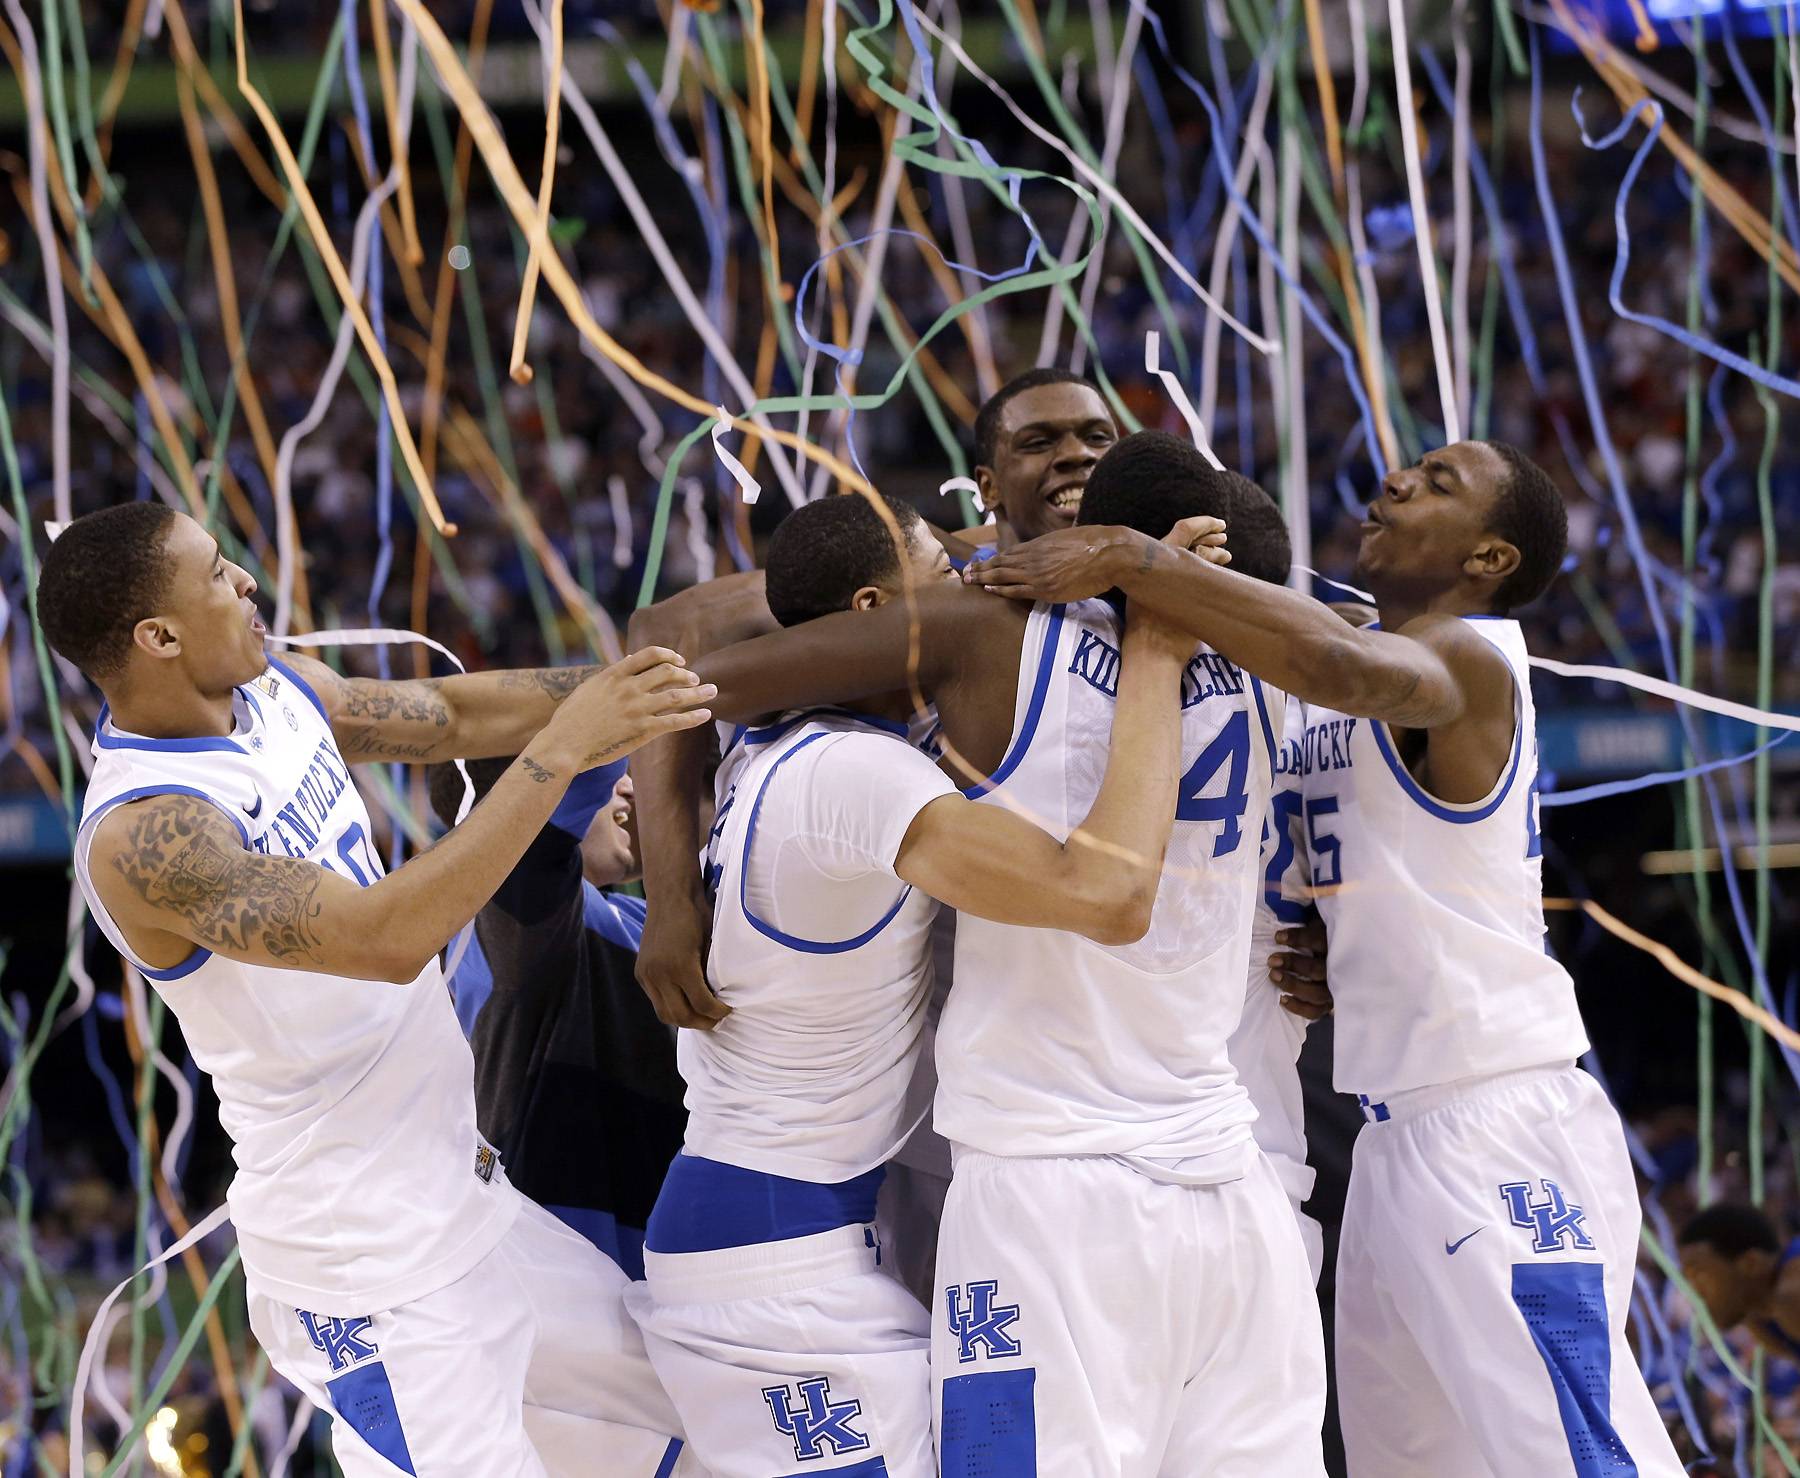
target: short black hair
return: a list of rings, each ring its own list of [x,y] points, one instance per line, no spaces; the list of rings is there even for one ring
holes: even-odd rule
[[[1098,386],[1087,377],[1067,370],[1046,367],[1029,370],[1008,381],[983,403],[978,412],[975,423],[976,465],[990,467],[994,465],[1001,417],[1007,403],[1020,393],[1047,385],[1064,384],[1082,385],[1099,393]]]
[[[428,767],[428,792],[430,805],[438,820],[446,827],[454,826],[464,791],[463,779],[454,762],[442,762]],[[472,759],[463,761],[474,790],[472,805],[481,801],[516,760],[516,756],[498,758]]]
[[[1080,525],[1118,524],[1160,540],[1182,519],[1209,514],[1227,524],[1227,543],[1233,555],[1232,570],[1274,583],[1285,583],[1291,562],[1291,545],[1286,523],[1272,498],[1257,484],[1235,472],[1216,470],[1190,442],[1160,430],[1143,430],[1122,438],[1101,458],[1090,475],[1075,522]]]
[[[770,539],[765,558],[766,601],[778,624],[787,627],[847,609],[857,589],[898,579],[904,551],[896,547],[888,524],[865,495],[853,493],[823,498],[794,510],[778,525]],[[877,495],[908,540],[921,516],[909,505]]]
[[[1725,1257],[1734,1259],[1747,1251],[1780,1252],[1782,1243],[1779,1232],[1770,1218],[1757,1208],[1745,1204],[1719,1203],[1697,1212],[1682,1228],[1677,1238],[1678,1246],[1705,1244]]]
[[[1495,596],[1496,614],[1504,614],[1538,599],[1561,568],[1567,549],[1568,531],[1567,512],[1560,490],[1546,472],[1515,446],[1498,441],[1482,442],[1506,464],[1507,476],[1497,493],[1491,517],[1492,529],[1520,552],[1520,566],[1502,583]]]
[[[167,595],[171,570],[164,548],[176,514],[159,502],[138,501],[114,505],[71,521],[46,552],[37,586],[38,617],[46,640],[60,654],[96,682],[113,676],[125,665],[136,624],[154,614]]]

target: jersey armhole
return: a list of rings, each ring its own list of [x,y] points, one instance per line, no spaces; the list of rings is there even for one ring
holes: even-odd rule
[[[1520,769],[1525,718],[1525,708],[1520,676],[1502,656],[1512,682],[1514,731],[1510,757],[1489,795],[1476,802],[1460,804],[1441,800],[1423,788],[1397,754],[1385,720],[1368,719],[1378,750],[1403,791],[1434,817],[1456,824],[1468,824],[1485,819],[1496,811],[1509,795]]]
[[[193,787],[168,784],[158,784],[128,790],[103,802],[81,825],[77,839],[81,872],[90,878],[89,907],[97,916],[112,927],[107,931],[115,946],[131,965],[148,979],[161,983],[173,982],[190,974],[211,958],[211,951],[197,944],[179,964],[161,969],[149,966],[129,947],[124,930],[106,909],[92,878],[88,858],[100,823],[121,805],[161,795],[186,795],[207,802],[232,822],[246,850],[251,849],[248,831],[241,818],[219,799]]]

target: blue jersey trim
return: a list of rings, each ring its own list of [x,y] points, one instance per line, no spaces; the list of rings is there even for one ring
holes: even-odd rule
[[[167,794],[182,794],[206,801],[212,805],[234,824],[246,849],[250,846],[249,833],[241,817],[231,808],[217,798],[196,788],[177,784],[154,784],[122,792],[102,803],[82,822],[83,830],[91,826],[110,810],[121,804],[153,796]]]
[[[645,1245],[653,1252],[674,1254],[713,1251],[793,1239],[874,1221],[878,1191],[886,1174],[884,1164],[842,1183],[816,1182],[781,1176],[683,1152],[672,1160],[646,1228]]]
[[[672,1438],[652,1478],[670,1478],[678,1461],[684,1445],[680,1438]]]
[[[169,753],[187,753],[217,751],[244,752],[243,747],[232,737],[211,737],[159,739],[120,733],[107,734],[107,726],[110,721],[110,706],[103,703],[97,723],[95,741],[102,749],[133,749]]]
[[[140,787],[119,794],[100,804],[82,823],[82,830],[89,830],[110,810],[124,803],[164,794],[183,794],[208,802],[234,824],[246,849],[250,848],[250,837],[242,819],[229,807],[215,797],[192,787],[165,784]],[[193,953],[176,966],[162,970],[154,969],[134,960],[133,964],[146,978],[165,983],[181,979],[199,968],[213,953],[197,945]]]
[[[329,728],[330,719],[325,707],[313,688],[292,669],[278,659],[271,656],[269,660],[270,666],[281,673],[310,701]]]
[[[908,725],[841,706],[832,706],[807,710],[789,715],[776,723],[755,728],[740,729],[732,742],[741,736],[747,745],[764,745],[775,741],[805,722],[826,717],[847,719],[860,724],[873,727],[903,739],[911,737]]]
[[[372,1449],[396,1468],[410,1476],[416,1473],[406,1441],[389,1377],[383,1361],[356,1366],[325,1384],[337,1415]]]
[[[816,741],[834,736],[828,731],[809,735],[780,757],[770,766],[759,787],[747,825],[740,867],[740,908],[745,918],[756,931],[784,946],[807,954],[835,954],[851,952],[870,942],[897,916],[912,892],[911,885],[904,886],[895,902],[878,921],[853,938],[834,942],[812,941],[785,933],[755,914],[748,903],[747,890],[748,867],[762,805],[769,785],[782,766]]]
[[[1371,720],[1370,724],[1378,750],[1404,791],[1430,814],[1442,820],[1457,824],[1468,824],[1482,820],[1493,814],[1507,797],[1517,776],[1521,761],[1524,712],[1518,693],[1518,679],[1515,673],[1515,732],[1512,753],[1508,769],[1496,792],[1487,800],[1470,806],[1460,807],[1438,800],[1423,789],[1397,756],[1384,721]]]
[[[1639,1468],[1612,1422],[1610,1408],[1612,1363],[1611,1336],[1606,1314],[1605,1265],[1591,1262],[1546,1262],[1513,1265],[1510,1291],[1550,1377],[1576,1478],[1636,1478]]]
[[[1059,604],[1051,607],[1031,696],[1024,720],[1016,737],[998,769],[985,780],[962,790],[967,799],[976,799],[998,788],[1022,762],[1038,727],[1060,643],[1060,633],[1067,605]]]
[[[940,1430],[941,1472],[944,1478],[981,1478],[1002,1473],[1012,1478],[1034,1478],[1038,1471],[1035,1420],[1035,1366],[983,1370],[944,1378],[941,1391]]]
[[[1269,759],[1271,783],[1274,783],[1278,756],[1264,691],[1259,679],[1253,674],[1246,674],[1249,679],[1257,707]]]
[[[878,1454],[846,1467],[825,1470],[825,1478],[889,1478],[889,1471],[882,1456]],[[786,1475],[786,1478],[811,1478],[807,1472]]]

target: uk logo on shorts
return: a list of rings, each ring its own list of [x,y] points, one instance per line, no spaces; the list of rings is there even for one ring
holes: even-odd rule
[[[1019,1305],[996,1305],[997,1280],[988,1280],[949,1286],[945,1292],[949,1330],[958,1339],[958,1363],[971,1363],[977,1358],[978,1346],[984,1349],[989,1358],[1017,1357],[1021,1352],[1020,1342],[1005,1331],[1020,1315]]]
[[[1505,1183],[1498,1188],[1514,1226],[1534,1232],[1533,1252],[1592,1251],[1596,1245],[1584,1228],[1585,1213],[1580,1205],[1570,1203],[1558,1183],[1546,1179],[1538,1182],[1544,1196],[1542,1203],[1531,1201],[1531,1182]]]
[[[796,1459],[803,1461],[863,1451],[871,1446],[868,1438],[849,1424],[861,1411],[860,1400],[830,1401],[829,1377],[816,1377],[800,1381],[795,1390],[785,1385],[762,1389],[777,1430],[793,1441]],[[830,1454],[825,1453],[824,1443],[830,1443]]]
[[[377,1354],[380,1348],[367,1334],[373,1320],[368,1316],[360,1316],[347,1319],[335,1317],[325,1318],[303,1310],[295,1310],[313,1345],[328,1358],[333,1372],[339,1372]]]

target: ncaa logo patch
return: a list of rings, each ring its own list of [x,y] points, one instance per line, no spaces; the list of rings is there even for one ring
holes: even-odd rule
[[[474,1170],[475,1175],[484,1183],[490,1183],[497,1163],[497,1153],[490,1147],[484,1144],[478,1144],[476,1148]]]
[[[996,1305],[997,1279],[950,1286],[944,1290],[949,1331],[958,1339],[958,1363],[971,1363],[977,1358],[978,1346],[984,1349],[990,1359],[1017,1357],[1023,1348],[1018,1340],[1007,1333],[1008,1327],[1020,1317],[1019,1305]]]
[[[281,710],[290,730],[298,732],[299,722],[291,708],[284,704]]]
[[[815,1377],[800,1381],[795,1389],[782,1385],[762,1389],[777,1430],[793,1442],[796,1460],[805,1461],[827,1456],[822,1445],[829,1442],[832,1456],[864,1451],[870,1447],[869,1438],[849,1424],[861,1413],[859,1400],[830,1401],[829,1377]]]
[[[1502,1184],[1498,1188],[1512,1225],[1533,1232],[1533,1251],[1540,1254],[1561,1251],[1592,1251],[1596,1244],[1584,1228],[1585,1212],[1581,1206],[1569,1202],[1557,1182],[1545,1179],[1537,1182],[1544,1195],[1541,1203],[1531,1200],[1531,1183],[1525,1181]]]

